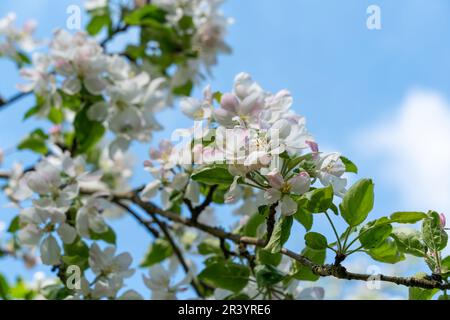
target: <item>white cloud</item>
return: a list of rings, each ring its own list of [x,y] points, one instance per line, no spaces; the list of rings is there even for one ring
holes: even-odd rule
[[[434,209],[450,216],[450,105],[446,98],[437,92],[421,90],[414,90],[407,95],[400,107],[387,117],[378,122],[364,133],[360,145],[364,145],[370,156],[380,156],[381,161],[376,163],[386,183],[393,187],[401,202],[411,208],[422,210]]]

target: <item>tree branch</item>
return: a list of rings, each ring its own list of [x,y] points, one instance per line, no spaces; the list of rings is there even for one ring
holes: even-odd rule
[[[281,253],[289,257],[310,269],[313,273],[322,277],[326,277],[331,276],[339,279],[369,281],[378,280],[408,287],[416,287],[426,289],[431,289],[435,288],[443,290],[450,289],[450,284],[445,284],[435,280],[429,279],[421,279],[413,277],[400,277],[384,275],[383,274],[375,275],[361,274],[349,272],[342,265],[319,265],[305,257],[285,248],[281,248]],[[148,213],[152,215],[156,214],[164,217],[174,222],[198,229],[218,238],[230,240],[237,244],[253,245],[259,247],[263,247],[267,244],[265,240],[252,237],[248,237],[224,231],[223,229],[206,225],[192,219],[189,219],[172,212],[163,210],[157,206],[149,202],[142,201],[137,193],[133,192],[122,196],[122,197],[131,201],[138,205]]]
[[[31,94],[31,92],[21,92],[17,93],[8,99],[6,100],[0,97],[0,110],[3,109],[19,100]]]
[[[186,205],[191,213],[191,218],[195,221],[197,221],[201,213],[212,203],[213,199],[214,192],[215,192],[218,186],[219,185],[214,185],[212,186],[211,186],[203,202],[199,205],[195,207],[192,204],[190,200],[186,199],[183,200]]]
[[[120,201],[116,199],[113,199],[112,202],[123,209],[130,213],[134,218],[156,238],[159,238],[159,232],[153,227],[152,227],[150,222],[144,220],[132,209],[131,208]]]

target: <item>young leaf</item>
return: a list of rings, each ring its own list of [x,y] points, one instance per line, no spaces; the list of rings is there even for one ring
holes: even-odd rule
[[[281,281],[285,278],[285,274],[280,271],[275,267],[271,265],[257,265],[254,270],[256,279],[258,286],[265,287],[269,287],[274,285],[280,282]]]
[[[349,226],[357,226],[363,222],[367,217],[370,211],[372,210],[374,202],[374,186],[372,180],[368,179],[361,179],[350,188],[345,195],[340,205],[341,214]]]
[[[368,250],[369,255],[375,260],[386,263],[394,264],[401,261],[405,259],[404,254],[398,250],[396,243],[389,239],[385,239],[378,247]]]
[[[235,292],[239,292],[247,285],[249,278],[250,273],[249,268],[239,264],[233,263],[229,261],[223,262],[216,262],[209,265],[198,275],[198,279],[203,281],[208,284],[212,286],[228,290]]]
[[[258,264],[262,264],[269,265],[278,266],[281,262],[282,258],[282,254],[280,253],[272,253],[262,248],[258,248],[256,252],[256,260]]]
[[[304,226],[305,230],[308,231],[312,228],[313,222],[313,214],[312,214],[305,209],[299,206],[297,211],[294,215],[295,220],[297,221]]]
[[[287,241],[289,238],[292,225],[293,221],[293,216],[282,216],[277,222],[274,229],[273,233],[268,243],[264,249],[273,253],[277,253],[281,251],[282,247]]]
[[[357,167],[352,161],[347,158],[343,156],[340,157],[340,158],[342,162],[343,162],[345,166],[346,172],[353,173],[357,174],[358,173],[358,169]]]
[[[309,232],[305,234],[304,238],[307,246],[312,249],[319,250],[325,250],[327,247],[328,243],[326,237],[319,233],[315,232]]]
[[[209,167],[201,170],[193,174],[191,178],[195,181],[203,183],[210,185],[221,185],[230,186],[233,181],[234,177],[229,173],[227,168],[217,166],[213,167]]]
[[[153,243],[152,243],[147,252],[144,258],[140,264],[140,267],[149,267],[153,265],[161,262],[172,255],[173,251],[172,247],[168,241],[164,239],[158,239]]]
[[[303,197],[307,199],[308,201],[306,205],[307,210],[312,213],[322,213],[327,211],[331,207],[334,193],[331,184],[327,187],[323,188],[319,188],[305,193]]]
[[[392,222],[408,224],[411,223],[415,223],[427,217],[426,213],[420,212],[395,212],[389,217]]]
[[[106,232],[99,234],[92,231],[90,231],[90,235],[92,240],[102,240],[110,244],[116,244],[116,235],[114,231],[111,227],[108,227],[108,229]]]
[[[448,241],[448,236],[446,232],[443,228],[440,223],[440,218],[438,212],[430,211],[427,218],[424,219],[422,225],[422,232],[423,240],[428,248],[435,252],[443,250],[446,246]]]
[[[88,151],[98,143],[102,138],[105,132],[105,127],[99,122],[90,120],[87,115],[87,108],[85,108],[79,112],[75,118],[74,122],[75,134],[76,150],[77,154],[84,153]]]
[[[19,144],[17,148],[20,150],[24,150],[27,149],[43,155],[46,155],[48,152],[46,141],[48,139],[48,135],[41,129],[37,129],[35,130],[29,134],[29,136],[22,140]]]
[[[297,262],[296,261],[293,265],[292,275],[295,279],[300,280],[313,281],[317,281],[320,277],[312,272],[311,269]],[[326,255],[326,250],[315,250],[308,247],[305,247],[301,253],[301,255],[306,257],[315,263],[320,265],[324,263]]]
[[[414,230],[409,232],[404,231],[394,230],[391,235],[391,236],[396,242],[398,248],[401,252],[419,257],[424,257],[425,253],[425,246],[421,240],[421,236],[420,232]]]
[[[381,244],[388,238],[392,231],[392,227],[390,224],[386,224],[382,223],[378,225],[377,222],[382,219],[378,219],[380,220],[371,221],[361,228],[359,235],[359,240],[361,244],[366,249],[372,249],[377,247]]]

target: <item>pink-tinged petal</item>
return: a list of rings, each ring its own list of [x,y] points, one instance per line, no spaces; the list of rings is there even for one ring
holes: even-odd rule
[[[305,142],[310,148],[313,153],[317,153],[319,152],[319,148],[317,143],[313,141],[306,140]]]
[[[440,223],[442,227],[445,227],[446,223],[446,217],[442,212],[439,216],[440,220]]]
[[[309,191],[311,183],[311,179],[308,173],[306,172],[301,172],[301,173],[297,175],[290,179],[288,183],[291,185],[291,191],[296,194],[303,194]]]
[[[275,203],[281,199],[281,193],[279,190],[272,188],[270,189],[268,189],[264,194],[264,198],[267,204],[271,204]]]
[[[266,175],[266,176],[271,186],[276,189],[280,189],[282,186],[284,182],[284,180],[277,168],[276,168]]]
[[[220,104],[221,104],[221,107],[230,112],[235,113],[236,113],[237,110],[239,106],[239,101],[237,97],[233,94],[229,93],[224,93],[222,96]]]

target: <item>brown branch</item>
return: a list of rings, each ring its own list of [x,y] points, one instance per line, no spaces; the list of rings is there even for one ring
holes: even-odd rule
[[[273,204],[269,207],[269,213],[267,218],[266,219],[267,232],[266,243],[267,244],[270,240],[272,236],[274,230],[275,224],[276,208],[278,204],[278,202]]]
[[[187,263],[181,250],[173,238],[168,229],[165,223],[159,219],[155,213],[148,212],[150,215],[158,225],[168,241],[171,246],[181,265],[185,273],[192,276],[190,269]],[[196,279],[194,277],[191,282],[191,285],[194,289],[199,297],[205,297],[203,291],[199,286]]]
[[[319,265],[305,257],[285,248],[281,248],[281,253],[291,258],[310,269],[313,273],[322,277],[332,276],[339,279],[368,281],[377,280],[392,283],[409,287],[416,287],[426,289],[431,289],[435,288],[443,290],[450,289],[450,284],[445,284],[435,280],[429,279],[421,279],[413,277],[401,277],[382,275],[384,274],[375,275],[361,274],[349,272],[343,266],[337,265]],[[252,237],[248,237],[224,231],[223,229],[206,225],[194,220],[183,217],[175,213],[163,210],[155,205],[141,200],[137,194],[133,192],[122,196],[138,205],[143,209],[150,214],[156,214],[164,217],[174,222],[198,229],[211,235],[220,238],[230,240],[237,244],[253,245],[260,247],[267,245],[265,240]]]
[[[191,218],[195,221],[197,221],[201,213],[212,203],[213,199],[214,193],[218,187],[218,185],[215,185],[211,186],[203,202],[199,205],[195,207],[193,206],[191,201],[188,199],[183,199],[184,203],[186,204],[188,208],[191,213]]]
[[[128,206],[123,203],[120,200],[114,199],[111,201],[115,204],[128,212],[145,228],[156,238],[159,238],[159,233],[151,224],[151,222],[146,221],[138,214],[132,209]]]
[[[18,93],[6,100],[4,100],[1,96],[0,99],[0,109],[6,108],[8,106],[25,97],[32,93],[30,92],[20,92]]]

